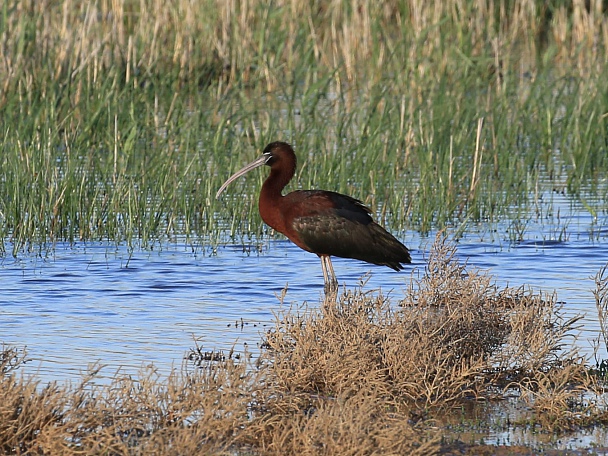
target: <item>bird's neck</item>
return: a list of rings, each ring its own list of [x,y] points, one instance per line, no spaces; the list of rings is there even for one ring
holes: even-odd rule
[[[265,194],[265,198],[278,199],[282,197],[282,191],[293,177],[295,173],[295,168],[289,169],[283,169],[279,170],[271,168],[270,174],[263,184],[261,191],[261,196]]]
[[[271,170],[271,173],[264,183],[261,190],[259,200],[259,208],[260,214],[265,223],[280,232],[284,232],[284,223],[281,209],[283,196],[282,191],[293,176],[293,172],[286,173],[274,170]]]

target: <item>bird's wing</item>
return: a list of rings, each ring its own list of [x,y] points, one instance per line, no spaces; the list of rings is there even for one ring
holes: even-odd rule
[[[373,221],[369,209],[359,200],[333,192],[301,191],[292,197],[289,210],[291,227],[307,250],[315,253],[362,260],[372,263],[386,265],[395,269],[400,267],[399,262],[409,262],[409,255],[406,248],[389,233]]]

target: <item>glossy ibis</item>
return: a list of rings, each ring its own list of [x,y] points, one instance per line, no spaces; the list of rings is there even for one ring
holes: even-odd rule
[[[408,249],[400,242],[372,219],[370,210],[360,201],[351,197],[331,191],[313,190],[301,190],[282,195],[282,191],[294,175],[296,168],[296,156],[291,146],[284,142],[273,142],[266,146],[263,155],[234,174],[221,186],[216,195],[216,199],[231,182],[251,170],[263,165],[271,166],[270,174],[263,184],[259,199],[259,212],[264,222],[277,231],[283,234],[299,247],[320,257],[323,271],[326,293],[337,291],[338,284],[331,261],[330,256],[335,256],[355,259],[378,265],[384,265],[398,271],[404,268],[402,263],[412,263]]]

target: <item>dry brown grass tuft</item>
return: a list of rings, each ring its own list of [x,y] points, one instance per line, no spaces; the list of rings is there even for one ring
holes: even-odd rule
[[[63,418],[62,412],[67,407],[68,397],[60,389],[52,385],[39,389],[39,385],[36,381],[19,380],[13,375],[3,376],[0,386],[0,449],[3,454],[36,454],[40,448],[39,441],[42,432],[59,424]]]
[[[14,347],[8,346],[3,343],[0,352],[0,375],[6,375],[13,371],[23,364],[27,361],[27,355],[25,350],[19,350]]]
[[[577,318],[563,320],[555,299],[519,289],[498,289],[489,275],[474,269],[468,270],[456,260],[454,247],[440,237],[433,249],[424,276],[419,280],[413,280],[405,297],[397,310],[380,294],[347,291],[336,306],[330,306],[298,316],[289,311],[278,319],[275,330],[268,337],[276,388],[288,394],[293,391],[329,397],[363,389],[377,392],[378,396],[414,409],[426,410],[430,407],[448,408],[456,401],[474,397],[492,397],[496,387],[501,388],[521,378],[528,378],[574,358],[575,352],[561,351],[564,338],[575,331]],[[307,396],[299,396],[303,407]]]
[[[116,376],[110,384],[99,386],[95,370],[75,386],[42,386],[33,379],[18,378],[14,369],[23,357],[13,349],[5,348],[1,359],[0,400],[0,451],[6,454],[320,454],[437,454],[444,430],[433,426],[435,418],[444,418],[456,404],[470,404],[472,399],[500,399],[502,391],[518,391],[534,413],[528,421],[547,430],[562,431],[580,426],[607,422],[606,404],[601,402],[601,388],[575,349],[565,349],[566,338],[576,332],[576,319],[563,319],[554,296],[544,296],[520,289],[498,289],[489,275],[458,263],[455,248],[439,236],[423,276],[412,281],[404,300],[394,307],[382,294],[347,290],[338,301],[321,309],[287,310],[278,316],[274,329],[266,335],[268,348],[254,365],[229,358],[200,359],[194,372],[176,373],[162,380],[153,371],[143,372],[139,379]]]
[[[577,359],[566,365],[553,367],[546,372],[538,372],[533,379],[524,379],[517,384],[522,394],[522,398],[532,406],[534,411],[532,422],[539,425],[543,430],[551,432],[574,430],[584,426],[596,425],[608,422],[608,415],[603,390],[596,376],[592,376],[582,359]]]
[[[596,286],[595,290],[593,292],[596,304],[601,334],[606,348],[608,351],[608,263],[602,268],[600,269],[594,278]]]
[[[5,376],[0,387],[0,446],[5,454],[25,453],[36,454],[194,454],[208,453],[221,454],[238,446],[239,432],[247,423],[255,372],[246,373],[245,365],[228,362],[216,365],[210,364],[194,374],[184,375],[173,374],[163,382],[151,371],[143,373],[138,381],[129,377],[117,377],[107,386],[95,386],[96,372],[93,372],[74,387],[59,387],[52,385],[42,388],[34,381]]]
[[[279,395],[268,400],[267,404],[266,415],[253,422],[252,429],[258,438],[257,445],[264,453],[277,454],[365,455],[378,454],[401,454],[422,455],[435,454],[439,449],[440,435],[436,432],[428,432],[422,427],[416,428],[404,413],[397,411],[397,407],[376,391],[372,390],[352,390],[330,397],[315,395]]]

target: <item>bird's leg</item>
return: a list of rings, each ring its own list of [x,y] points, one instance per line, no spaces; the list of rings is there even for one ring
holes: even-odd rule
[[[321,259],[324,278],[324,287],[326,295],[331,294],[336,294],[338,290],[338,282],[331,261],[330,256],[326,255],[319,256]]]
[[[324,285],[325,291],[327,294],[329,285],[328,272],[326,268],[325,260],[325,256],[319,255],[320,261],[321,259],[322,270],[324,278]]]
[[[338,287],[338,281],[334,271],[330,256],[326,256],[326,261],[329,273],[330,278],[331,286],[334,291],[337,291]]]

